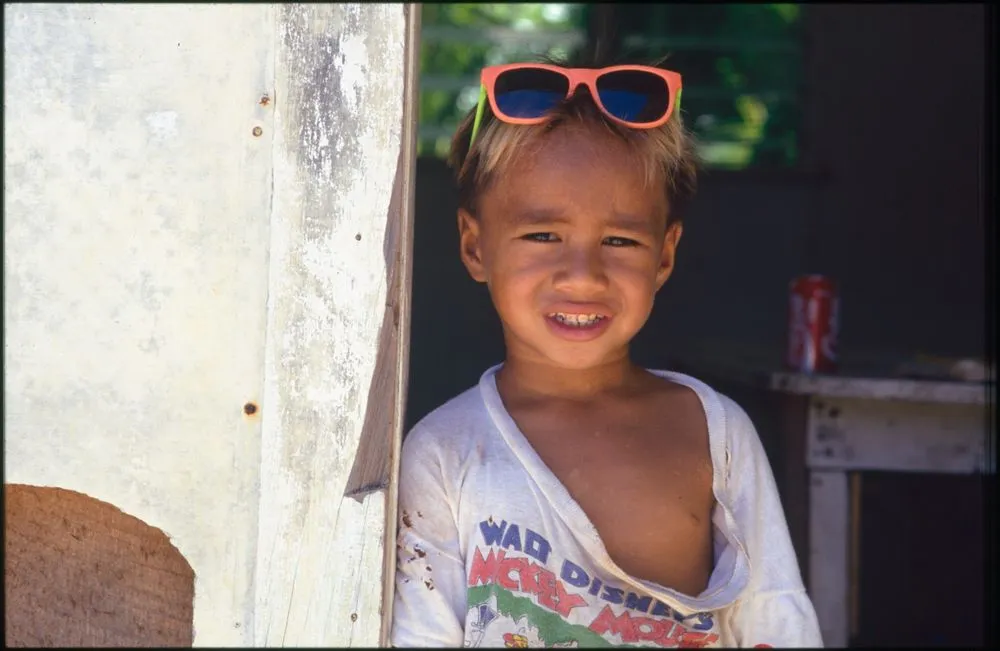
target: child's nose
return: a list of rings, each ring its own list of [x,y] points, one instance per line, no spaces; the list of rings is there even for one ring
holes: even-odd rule
[[[565,247],[559,261],[558,269],[554,281],[556,286],[577,291],[586,290],[601,290],[607,287],[608,280],[600,246],[579,245]]]

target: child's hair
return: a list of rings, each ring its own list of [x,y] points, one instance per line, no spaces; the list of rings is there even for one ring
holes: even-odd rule
[[[663,126],[653,129],[633,129],[613,122],[604,116],[585,90],[581,88],[551,111],[549,120],[539,125],[512,125],[493,118],[488,103],[475,143],[469,152],[469,142],[476,109],[471,110],[460,124],[452,141],[448,163],[455,174],[458,187],[459,207],[477,216],[477,200],[494,179],[516,163],[519,154],[538,145],[547,134],[565,124],[605,129],[625,143],[636,162],[643,170],[647,183],[663,183],[668,202],[668,224],[681,221],[684,208],[695,192],[698,167],[693,138],[683,125],[679,109],[675,111]],[[566,67],[603,67],[610,64],[605,62],[597,63],[593,58],[587,63],[557,61],[544,57],[543,62]]]

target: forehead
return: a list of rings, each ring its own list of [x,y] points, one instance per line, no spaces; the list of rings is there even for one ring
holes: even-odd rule
[[[621,215],[640,216],[658,221],[666,214],[666,201],[664,185],[660,179],[650,178],[645,164],[638,152],[613,133],[599,126],[570,125],[543,134],[512,155],[499,170],[482,199],[481,209],[485,213],[495,212],[509,218],[519,214],[560,214],[594,217]]]

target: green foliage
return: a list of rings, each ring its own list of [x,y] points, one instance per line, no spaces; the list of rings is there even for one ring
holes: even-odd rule
[[[475,107],[478,97],[478,72],[482,67],[515,60],[533,59],[540,54],[559,55],[561,47],[549,43],[547,36],[582,28],[584,17],[583,4],[530,3],[504,4],[468,3],[423,4],[422,21],[425,32],[420,55],[422,85],[420,94],[419,119],[423,132],[418,141],[418,154],[444,156],[447,152],[452,132],[464,115]],[[511,29],[525,34],[538,33],[538,38],[511,42],[490,40],[490,30],[494,28]],[[443,35],[452,38],[428,38],[437,27],[452,28]]]
[[[701,155],[711,167],[739,169],[751,166],[787,167],[796,163],[798,150],[802,4],[645,4],[615,3],[613,18],[621,52],[631,59],[656,60],[669,53],[667,65],[683,73],[685,82],[683,117],[702,143]],[[418,145],[419,154],[445,156],[451,134],[463,116],[474,107],[478,96],[478,71],[485,65],[535,58],[539,54],[558,55],[583,42],[565,36],[585,36],[590,5],[542,3],[448,3],[423,5],[424,38],[421,50],[420,134]]]

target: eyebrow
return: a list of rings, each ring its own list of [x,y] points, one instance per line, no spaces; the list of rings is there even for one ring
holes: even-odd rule
[[[518,226],[529,226],[555,224],[567,224],[572,222],[562,211],[555,209],[540,209],[515,212],[511,219]],[[637,215],[616,213],[608,222],[609,227],[626,231],[644,233],[651,233],[655,230],[652,226],[649,219]]]
[[[557,223],[569,223],[570,221],[561,211],[550,209],[540,209],[536,210],[518,211],[511,215],[512,220],[516,225],[521,226],[543,225]]]

